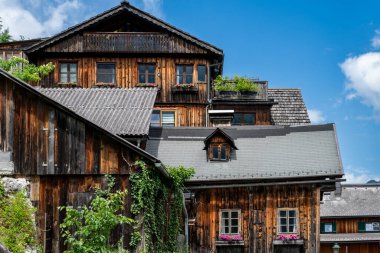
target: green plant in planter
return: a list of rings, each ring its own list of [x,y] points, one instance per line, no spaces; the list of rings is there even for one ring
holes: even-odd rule
[[[238,76],[235,76],[233,79],[234,83],[236,83],[236,87],[239,92],[256,92],[256,93],[260,91],[260,87],[255,83],[251,80],[247,78]]]
[[[232,82],[231,81],[227,76],[223,76],[219,75],[214,81],[214,90],[218,92],[225,91],[237,91],[237,89],[236,85]]]

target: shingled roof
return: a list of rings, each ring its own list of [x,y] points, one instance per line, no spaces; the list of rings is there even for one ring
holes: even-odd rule
[[[300,89],[291,89],[282,88],[278,89],[268,89],[268,99],[272,99],[278,104],[274,104],[271,109],[272,120],[274,125],[301,125],[310,124],[310,121],[306,107],[304,103]]]
[[[97,125],[115,134],[122,136],[144,136],[148,135],[151,116],[157,93],[157,88],[135,88],[131,89],[117,88],[91,88],[85,89],[79,88],[75,89],[55,88],[39,88],[38,91],[68,108]]]
[[[244,180],[283,179],[313,177],[339,177],[343,174],[338,147],[335,134],[335,128],[333,124],[290,127],[284,126],[241,126],[220,128],[233,139],[239,150],[231,149],[231,160],[227,162],[218,162],[208,161],[204,144],[204,139],[213,132],[216,128],[152,128],[149,136],[146,151],[156,156],[165,164],[172,166],[182,165],[195,168],[196,174],[190,181],[197,182],[234,180]]]
[[[321,218],[334,217],[380,217],[380,185],[370,185],[366,184],[364,185],[342,185],[341,194],[336,194],[332,191],[331,195],[324,196],[323,204],[321,204]]]

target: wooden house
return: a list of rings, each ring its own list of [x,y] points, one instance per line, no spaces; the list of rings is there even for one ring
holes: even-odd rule
[[[0,173],[11,175],[15,177],[25,177],[31,182],[30,199],[37,208],[37,225],[39,238],[44,248],[44,252],[62,252],[65,248],[63,240],[60,236],[59,226],[65,216],[64,212],[58,210],[59,206],[77,206],[87,204],[92,198],[95,187],[102,186],[105,182],[104,174],[114,175],[118,189],[126,189],[130,188],[129,179],[130,172],[136,169],[134,165],[136,160],[143,159],[162,176],[162,180],[170,182],[168,174],[159,160],[138,147],[104,128],[100,127],[96,121],[89,121],[63,105],[58,103],[27,84],[0,70]],[[129,216],[131,200],[127,197],[125,214]],[[139,133],[144,130],[143,124],[135,125],[143,129],[130,130],[130,133]],[[133,94],[141,98],[144,92],[140,89]],[[124,234],[128,232],[126,227],[122,227],[118,232]],[[126,235],[124,245],[128,245],[128,239]],[[135,109],[132,113],[140,114],[139,110]],[[149,128],[149,119],[145,124]],[[150,112],[154,108],[150,107]],[[143,113],[139,116],[144,117]]]
[[[321,239],[321,253],[333,253],[332,248],[339,246],[341,253],[376,253],[380,252],[380,186],[368,184],[352,185],[340,185],[335,192],[326,193],[321,204],[321,221],[320,225]]]
[[[340,181],[343,173],[334,124],[313,126],[240,126],[220,128],[159,128],[151,130],[146,151],[160,158],[168,166],[181,165],[194,168],[196,172],[194,176],[187,184],[187,205],[189,216],[189,244],[190,252],[269,253],[319,253],[319,209],[321,193],[335,189],[335,182]]]
[[[253,96],[240,96],[224,97],[213,89],[213,80],[218,75],[223,74],[224,55],[222,50],[187,33],[123,1],[121,4],[49,38],[39,40],[29,47],[22,47],[20,41],[18,47],[29,60],[36,64],[53,63],[56,67],[53,73],[38,84],[44,88],[65,87],[79,87],[83,88],[106,87],[130,88],[137,87],[157,87],[158,92],[152,117],[152,125],[161,127],[198,127],[228,125],[279,125],[309,124],[310,122],[299,90],[285,89],[269,89],[266,81],[254,80],[260,87],[260,92]],[[8,46],[0,44],[0,51]],[[291,107],[285,104],[292,103]]]

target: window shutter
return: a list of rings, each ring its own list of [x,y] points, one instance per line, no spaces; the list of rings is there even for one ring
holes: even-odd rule
[[[358,231],[361,232],[365,232],[366,231],[365,226],[366,228],[365,223],[366,222],[358,222]]]
[[[322,223],[321,221],[320,226],[320,233],[325,233],[325,223]]]
[[[332,233],[336,233],[336,224],[334,221],[332,224]]]

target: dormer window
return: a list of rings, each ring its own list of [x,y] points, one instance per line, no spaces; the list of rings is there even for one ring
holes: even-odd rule
[[[225,143],[221,143],[223,144],[211,144],[212,160],[219,160],[223,161],[227,160],[227,144]]]
[[[207,160],[212,161],[221,161],[225,162],[231,160],[231,155],[232,149],[237,149],[234,143],[234,140],[224,132],[221,129],[217,128],[216,130],[205,139],[205,148],[204,148],[207,152]]]

